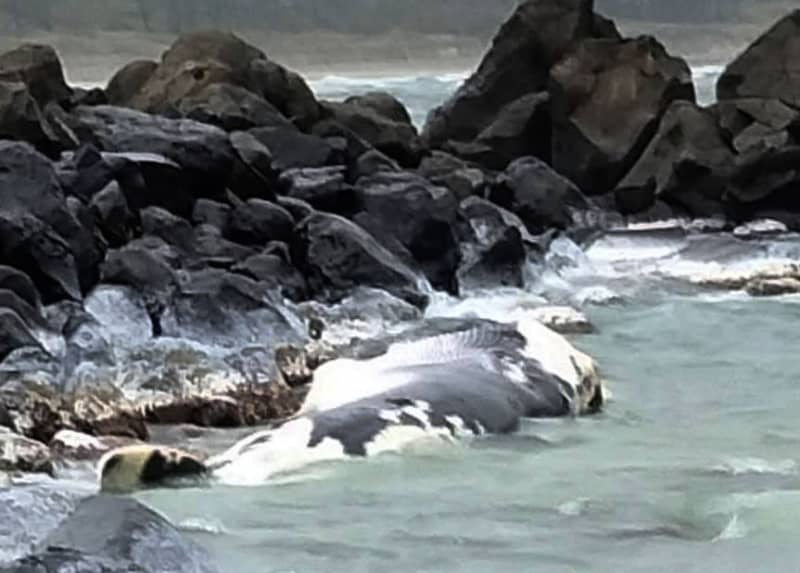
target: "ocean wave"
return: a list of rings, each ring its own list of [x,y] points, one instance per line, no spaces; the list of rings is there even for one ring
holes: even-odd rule
[[[720,464],[713,466],[715,472],[733,476],[754,475],[772,475],[785,476],[796,475],[798,472],[798,466],[795,461],[789,459],[777,461],[770,461],[759,458],[751,458],[731,458]]]

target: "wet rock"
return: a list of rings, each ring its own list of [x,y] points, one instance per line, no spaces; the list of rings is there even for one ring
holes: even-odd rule
[[[312,128],[310,133],[327,141],[334,149],[334,154],[335,160],[330,164],[344,164],[349,166],[352,170],[359,157],[374,148],[361,137],[349,128],[332,118],[327,118],[315,124]]]
[[[415,174],[408,172],[384,173],[358,180],[357,186],[363,210],[369,221],[369,230],[392,251],[392,244],[383,237],[398,241],[423,271],[433,286],[451,293],[459,292],[455,274],[461,259],[455,229],[457,202],[449,190],[436,186]]]
[[[573,183],[556,173],[539,159],[528,157],[513,162],[490,190],[489,195],[490,200],[518,215],[532,234],[540,234],[552,229],[567,229],[573,222],[572,210],[585,209],[589,207],[587,200]]]
[[[486,175],[479,169],[473,167],[465,161],[445,152],[436,150],[424,158],[420,164],[418,171],[422,176],[430,180],[433,184],[448,188],[453,194],[460,201],[472,196],[482,195],[488,183]]]
[[[401,123],[411,124],[412,122],[410,115],[404,105],[394,96],[386,92],[376,91],[350,97],[345,100],[345,103],[356,105],[365,108],[371,109],[380,115],[391,121]]]
[[[37,347],[41,345],[21,317],[15,311],[8,308],[0,308],[0,360],[4,359],[13,351],[19,348],[30,346]]]
[[[55,471],[50,452],[46,445],[16,434],[5,428],[0,427],[0,465],[0,470],[7,471],[18,471],[30,473],[42,473],[51,474]]]
[[[224,131],[216,127],[185,119],[175,120],[150,115],[127,109],[109,106],[86,107],[82,106],[72,111],[69,119],[71,127],[82,143],[91,142],[103,151],[129,153],[149,153],[163,156],[180,166],[184,192],[190,192],[194,198],[221,196],[230,177],[234,159],[234,152],[228,137]],[[188,215],[190,210],[178,214]]]
[[[43,484],[19,484],[12,487],[0,486],[0,554],[2,562],[9,562],[29,554],[73,511],[79,500],[79,495],[64,488],[59,489]],[[10,566],[0,566],[0,571],[6,572]],[[18,573],[17,569],[10,570]]]
[[[256,250],[225,239],[219,229],[210,225],[200,225],[194,229],[194,236],[192,250],[194,260],[199,261],[202,266],[209,266],[215,268],[223,268],[227,269],[255,254]]]
[[[773,220],[765,219],[750,222],[736,227],[733,231],[734,236],[741,239],[754,238],[782,234],[788,232],[787,226],[782,222]]]
[[[425,127],[423,135],[432,146],[438,146],[449,140],[472,141],[495,120],[500,109],[523,96],[540,91],[546,86],[550,68],[579,40],[592,36],[594,23],[591,0],[528,0],[520,5],[496,35],[490,49],[483,59],[478,69],[443,106],[432,112]]]
[[[323,107],[337,122],[351,130],[366,142],[397,162],[402,166],[409,167],[417,166],[421,157],[422,147],[416,130],[411,123],[403,121],[395,121],[375,110],[373,106],[363,106],[351,99],[349,103],[324,102]]]
[[[270,300],[268,288],[241,275],[218,270],[186,273],[181,282],[180,289],[174,296],[161,320],[164,336],[187,339],[224,348],[237,348],[247,344],[257,344],[269,347],[282,343],[296,342],[300,336],[284,309]]]
[[[256,198],[273,201],[275,200],[274,182],[277,176],[273,166],[273,155],[268,148],[249,132],[238,131],[230,134],[230,140],[235,152],[235,158],[233,170],[228,186],[239,199]]]
[[[129,107],[133,96],[137,93],[153,74],[158,67],[158,63],[151,60],[136,60],[127,64],[113,75],[105,90],[109,104],[116,106]]]
[[[557,333],[566,335],[573,334],[589,334],[594,332],[594,327],[587,317],[582,313],[570,307],[555,306],[535,308],[532,314],[538,321]]]
[[[228,224],[225,229],[224,235],[235,242],[247,245],[258,245],[263,246],[273,240],[288,241],[292,234],[294,226],[294,221],[289,213],[285,209],[274,203],[258,199],[251,199],[246,202],[236,206],[231,213]]]
[[[723,193],[733,168],[734,156],[723,138],[713,114],[689,102],[679,101],[673,103],[666,112],[656,134],[635,165],[618,185],[615,191],[616,207],[624,214],[638,213],[649,209],[659,199],[687,210],[692,216],[700,217],[723,213]]]
[[[800,278],[786,277],[788,278],[756,279],[748,282],[745,288],[746,292],[752,296],[765,297],[800,293]]]
[[[230,33],[219,31],[200,31],[182,35],[164,54],[158,67],[136,91],[129,96],[128,105],[152,113],[161,113],[179,105],[182,100],[196,94],[213,83],[227,83],[246,89],[274,106],[287,118],[304,127],[308,127],[319,118],[319,107],[310,89],[300,76],[269,60],[264,53]]]
[[[310,168],[292,169],[284,172],[281,176],[279,181],[281,186],[289,197],[302,200],[317,210],[329,212],[345,216],[352,216],[359,210],[360,204],[358,195],[354,187],[346,181],[346,170],[342,167],[324,167],[320,168]]]
[[[572,180],[586,193],[599,194],[610,190],[634,163],[658,127],[659,120],[669,104],[676,99],[694,101],[694,88],[689,67],[684,60],[669,55],[663,46],[650,36],[632,40],[587,40],[551,70],[551,91],[554,121],[552,162],[555,169]]]
[[[314,135],[305,134],[294,128],[267,127],[254,129],[248,132],[269,150],[272,157],[272,167],[280,172],[291,168],[312,167],[322,167],[333,163],[334,151],[330,144],[323,139]]]
[[[490,239],[488,245],[479,247],[472,253],[465,254],[464,263],[458,274],[459,284],[465,289],[475,289],[490,288],[500,286],[522,288],[524,284],[524,268],[527,258],[525,246],[520,231],[513,227],[507,227],[499,234]]]
[[[30,278],[25,274],[18,270],[11,267],[0,265],[0,289],[8,290],[14,293],[34,308],[39,308],[41,304],[39,294]]]
[[[793,65],[800,57],[800,47],[796,40],[800,31],[800,10],[795,10],[784,17],[752,44],[729,65],[720,77],[717,84],[717,96],[720,101],[745,97],[775,98],[795,107],[800,107],[800,77]]]
[[[76,508],[40,545],[40,552],[22,559],[10,566],[10,571],[38,572],[43,571],[81,571],[103,573],[158,573],[166,571],[177,573],[214,573],[216,569],[205,551],[192,542],[185,540],[165,518],[130,498],[100,495],[81,501]]]
[[[41,105],[51,102],[60,102],[68,100],[72,93],[65,80],[61,63],[55,50],[50,46],[35,44],[25,44],[15,49],[0,55],[0,81],[7,81],[24,83],[35,100]]]
[[[187,118],[217,126],[228,131],[245,130],[256,127],[293,127],[290,121],[285,118],[274,106],[245,88],[223,83],[215,83],[204,87],[198,92],[180,101],[177,107],[178,111]]]
[[[293,300],[304,300],[308,295],[308,287],[302,274],[286,259],[276,254],[266,252],[251,256],[234,266],[231,270],[255,280],[263,284],[269,289],[278,291],[284,296]]]
[[[299,224],[291,245],[292,258],[308,281],[311,291],[320,297],[341,298],[354,288],[362,285],[384,289],[398,297],[418,306],[427,305],[426,297],[420,292],[418,279],[414,272],[394,255],[383,247],[367,232],[355,224],[339,216],[316,212]]]
[[[797,213],[799,209],[794,191],[800,180],[800,171],[797,167],[800,156],[800,144],[788,144],[779,148],[769,148],[739,156],[727,189],[729,201],[735,205],[734,216],[739,220],[746,220],[756,216],[763,216],[762,211],[785,211]]]
[[[294,220],[298,222],[301,221],[315,212],[312,206],[302,200],[290,197],[280,196],[277,199],[277,204],[284,208],[290,213]]]

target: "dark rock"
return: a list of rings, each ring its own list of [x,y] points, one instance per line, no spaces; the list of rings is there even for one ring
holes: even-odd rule
[[[300,223],[291,246],[293,260],[306,278],[313,293],[331,298],[340,298],[356,287],[363,285],[383,289],[402,299],[423,307],[427,304],[427,299],[419,289],[419,280],[415,273],[381,245],[368,233],[347,219],[332,214],[316,213]]]
[[[0,86],[0,137],[28,142],[44,153],[52,153],[57,145],[56,136],[44,117],[40,108],[24,84],[1,81]]]
[[[717,84],[717,100],[723,100],[752,97],[777,99],[794,107],[800,107],[800,76],[794,64],[800,57],[800,44],[796,41],[800,31],[800,10],[795,10],[783,18],[751,45],[728,66],[720,77]]]
[[[273,166],[273,156],[269,149],[250,133],[238,131],[230,134],[230,140],[235,152],[236,158],[233,171],[229,185],[230,189],[240,198],[244,199],[253,198],[268,200],[275,200],[275,194],[273,189],[276,176]]]
[[[47,328],[47,323],[40,309],[36,306],[31,305],[29,302],[22,298],[14,291],[5,289],[0,287],[0,309],[6,309],[10,310],[18,315],[26,325],[32,328]]]
[[[539,159],[531,157],[520,159],[511,164],[489,193],[489,198],[495,203],[517,214],[533,234],[540,234],[552,229],[566,229],[573,223],[572,210],[589,208],[588,202],[577,187],[568,180],[555,172]]]
[[[194,238],[192,246],[192,251],[194,258],[199,260],[203,266],[210,266],[216,268],[229,268],[255,254],[254,249],[227,240],[222,236],[222,232],[215,226],[204,224],[194,228]]]
[[[244,275],[265,285],[270,289],[279,291],[282,295],[292,300],[298,301],[306,299],[308,295],[308,288],[304,277],[290,262],[277,254],[261,253],[252,256],[230,269],[234,272]]]
[[[161,320],[164,336],[184,338],[226,348],[235,348],[254,343],[268,347],[299,341],[300,335],[279,306],[269,301],[269,292],[266,286],[241,275],[218,270],[209,270],[200,272],[188,273],[184,276],[179,289]]]
[[[737,153],[744,154],[770,148],[779,148],[789,143],[793,138],[791,133],[792,127],[800,118],[800,111],[787,105],[776,99],[747,98],[735,100],[724,100],[717,103],[712,109],[719,122],[725,140],[730,143]]]
[[[551,132],[552,126],[549,101],[549,95],[545,92],[524,95],[500,109],[496,117],[477,137],[471,146],[455,146],[454,150],[459,150],[462,157],[480,164],[490,169],[501,170],[516,158],[533,155],[549,162],[551,151]]]
[[[81,293],[78,269],[69,246],[50,226],[34,216],[17,211],[8,211],[0,210],[0,264],[11,266],[24,272],[33,280],[45,303],[50,303],[66,298],[80,301]]]
[[[431,145],[438,146],[449,140],[472,141],[494,121],[501,108],[525,95],[542,91],[547,84],[549,70],[579,40],[593,36],[594,21],[591,0],[528,0],[520,5],[494,38],[491,48],[482,61],[478,69],[443,106],[433,111],[428,119],[423,135]]]
[[[175,247],[183,253],[193,253],[194,233],[192,227],[189,222],[159,207],[148,207],[140,212],[142,232],[147,235],[161,238],[166,243]]]
[[[24,220],[34,225],[27,230],[32,233],[34,227],[41,228],[28,214],[50,227],[65,240],[78,267],[82,287],[89,288],[93,272],[103,255],[101,248],[90,231],[82,226],[70,211],[52,165],[49,160],[25,143],[0,141],[0,205],[4,209],[24,214],[15,225],[22,225]],[[0,244],[0,249],[8,253],[9,249]]]
[[[657,129],[659,120],[671,102],[677,99],[694,101],[694,88],[690,69],[684,60],[669,55],[661,44],[651,37],[641,37],[634,40],[587,40],[551,70],[551,91],[554,123],[552,164],[556,170],[571,179],[587,194],[601,194],[611,190],[637,160]]]
[[[158,67],[158,63],[150,60],[136,60],[126,65],[115,73],[108,84],[105,91],[108,99],[108,103],[115,106],[129,107],[132,103],[132,99],[150,78]]]
[[[134,236],[137,226],[136,219],[130,210],[126,197],[116,181],[113,181],[92,197],[90,207],[96,219],[98,226],[111,247],[118,248],[130,241]]]
[[[230,205],[205,199],[201,199],[196,202],[192,216],[192,222],[197,225],[204,224],[212,225],[220,230],[224,230],[227,225],[232,209]]]
[[[415,128],[410,123],[395,121],[386,117],[372,107],[362,106],[356,103],[341,103],[325,102],[323,107],[337,122],[351,130],[370,145],[398,162],[403,167],[416,167],[419,163],[422,151],[422,146]]]
[[[519,231],[520,235],[527,246],[536,248],[540,241],[530,233],[522,220],[515,214],[485,199],[477,197],[471,197],[461,202],[459,209],[462,219],[468,223],[470,228],[462,240],[479,243],[483,245],[489,245],[502,235],[506,234],[506,228],[514,228]]]
[[[41,307],[41,302],[39,294],[34,284],[27,275],[16,269],[6,266],[0,265],[0,289],[7,290],[13,292],[32,307],[37,308]]]
[[[296,222],[302,221],[304,219],[314,213],[314,209],[306,202],[302,200],[290,197],[280,196],[277,200],[278,205],[279,205],[288,211]]]
[[[689,102],[674,102],[666,112],[656,134],[636,164],[615,189],[616,206],[623,214],[635,214],[649,209],[659,199],[686,209],[691,215],[698,217],[709,216],[722,213],[723,193],[733,166],[734,156],[724,140],[713,114]]]
[[[464,161],[441,151],[435,151],[423,159],[418,170],[419,173],[436,185],[448,188],[459,201],[472,196],[482,195],[486,189],[488,181],[486,175],[479,169],[472,167]]]
[[[290,121],[285,118],[273,105],[244,88],[229,84],[215,83],[204,87],[198,92],[180,101],[177,107],[178,111],[187,118],[217,126],[228,131],[245,130],[256,127],[293,127]]]
[[[371,176],[383,172],[395,172],[400,170],[400,166],[396,162],[379,151],[375,149],[369,149],[358,157],[355,164],[355,178]]]
[[[331,164],[334,158],[334,151],[330,144],[323,139],[314,135],[307,135],[294,128],[259,128],[248,131],[268,149],[273,159],[272,166],[275,170],[282,171],[293,168],[310,167],[321,167]]]
[[[317,210],[329,212],[345,216],[353,216],[360,208],[359,198],[354,187],[346,182],[346,169],[342,167],[324,167],[318,168],[292,169],[284,172],[279,179],[279,183],[286,194],[290,197],[304,201]]]
[[[9,569],[0,569],[4,573],[44,573],[74,571],[90,573],[160,573],[166,571],[177,573],[215,573],[216,569],[205,551],[193,542],[187,540],[163,517],[131,498],[100,495],[83,500],[64,522],[48,536],[41,545],[41,551],[12,564]]]
[[[311,134],[324,139],[333,147],[333,159],[330,164],[344,164],[348,166],[353,170],[355,165],[360,157],[364,154],[374,149],[370,144],[352,130],[334,119],[329,118],[316,123],[311,130]],[[337,141],[346,143],[344,149],[342,150],[332,143]]]
[[[286,241],[291,237],[294,226],[294,221],[289,213],[283,208],[276,204],[258,199],[252,199],[235,207],[230,216],[228,225],[225,230],[225,236],[238,243],[249,245],[265,245],[272,240]]]
[[[800,211],[800,202],[795,191],[800,181],[800,144],[791,144],[778,149],[773,148],[741,156],[737,160],[735,168],[727,189],[729,200],[738,204],[736,217],[740,219],[749,219],[755,211],[759,211],[779,209],[796,213]]]
[[[455,274],[461,259],[454,228],[457,210],[457,203],[452,193],[445,188],[437,187],[415,173],[401,172],[397,173],[384,173],[358,180],[357,185],[364,213],[368,215],[378,227],[369,226],[377,232],[379,227],[381,235],[376,238],[382,239],[384,234],[394,237],[411,255],[435,288],[457,294],[458,288]]]
[[[182,193],[191,193],[195,198],[221,196],[230,178],[234,157],[234,152],[227,134],[218,128],[190,120],[171,120],[126,109],[107,106],[77,107],[70,116],[71,127],[83,143],[92,143],[102,151],[130,153],[146,153],[160,155],[176,163],[181,169]],[[192,211],[177,213],[187,216]]]
[[[20,316],[14,310],[7,308],[0,308],[0,362],[4,359],[13,351],[19,348],[30,346],[35,347],[41,346],[38,340],[34,337],[29,328]]]
[[[105,105],[109,104],[108,98],[104,89],[96,87],[87,89],[81,88],[73,88],[73,92],[67,107],[70,108],[82,105],[90,106]]]
[[[18,435],[5,428],[0,427],[0,471],[17,471],[29,473],[43,473],[52,475],[54,471],[54,464],[49,450],[46,445],[31,439]]]
[[[466,261],[458,276],[461,286],[466,289],[493,288],[499,286],[522,288],[524,284],[524,266],[527,259],[526,251],[520,231],[513,227],[508,227],[487,246],[479,249],[470,257],[465,257]]]
[[[370,109],[392,122],[403,123],[411,125],[412,123],[411,117],[406,108],[397,98],[386,92],[376,91],[350,97],[345,100],[345,103],[351,104]]]
[[[264,53],[230,33],[218,31],[201,31],[182,35],[165,53],[159,65],[128,101],[128,105],[152,113],[161,113],[179,105],[182,100],[200,92],[204,88],[215,83],[229,83],[248,90],[266,100],[280,111],[283,115],[302,127],[309,127],[319,118],[319,107],[310,89],[300,76],[269,60]]]
[[[0,55],[0,81],[7,81],[24,83],[35,100],[41,105],[51,102],[60,102],[68,100],[72,93],[65,80],[61,63],[55,50],[49,46],[33,44],[25,44],[15,49]]]

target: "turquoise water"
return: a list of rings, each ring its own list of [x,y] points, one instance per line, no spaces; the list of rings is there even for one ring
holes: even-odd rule
[[[526,571],[562,572],[745,571],[787,571],[800,569],[800,551],[795,538],[800,521],[800,480],[797,445],[800,440],[797,344],[800,300],[754,300],[739,298],[708,299],[665,297],[659,300],[589,311],[599,333],[574,340],[599,361],[615,397],[603,415],[588,419],[528,423],[519,435],[482,440],[471,444],[431,446],[412,452],[313,468],[291,479],[255,489],[217,488],[146,493],[141,498],[164,512],[212,552],[222,569],[231,573],[403,571],[431,572]]]

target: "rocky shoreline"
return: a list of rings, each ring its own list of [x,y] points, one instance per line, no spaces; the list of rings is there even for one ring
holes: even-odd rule
[[[402,103],[387,93],[374,93],[340,102],[318,101],[303,78],[228,32],[197,32],[180,37],[159,61],[135,61],[118,71],[105,89],[83,90],[67,86],[57,53],[47,46],[25,45],[0,56],[0,376],[0,471],[53,473],[62,459],[93,459],[120,443],[148,439],[148,424],[190,424],[209,427],[256,425],[283,418],[297,410],[314,367],[337,352],[319,341],[327,303],[349,301],[352,316],[363,316],[368,305],[406,320],[418,319],[436,290],[455,295],[474,288],[524,287],[526,262],[540,259],[555,236],[566,234],[578,242],[632,221],[715,218],[729,231],[756,219],[773,219],[775,229],[800,231],[800,76],[785,64],[799,58],[800,10],[788,15],[727,67],[718,84],[718,104],[698,107],[688,65],[651,37],[625,38],[585,0],[532,0],[521,5],[499,32],[478,69],[418,133]],[[764,276],[709,278],[699,283],[766,295],[800,291],[796,267]],[[567,331],[572,327],[545,313],[542,318]],[[592,329],[580,316],[574,332]]]

